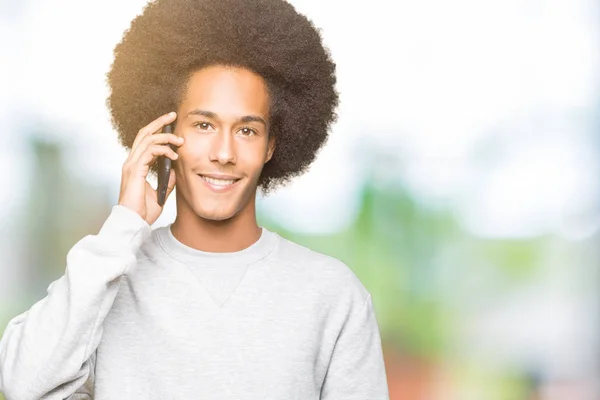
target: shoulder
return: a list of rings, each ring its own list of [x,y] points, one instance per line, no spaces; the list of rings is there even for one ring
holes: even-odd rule
[[[336,301],[364,303],[369,295],[369,293],[359,278],[347,263],[337,258],[311,249],[305,246],[280,236],[278,245],[271,259],[287,274],[294,277],[299,284],[303,283],[310,286],[311,290],[318,290],[328,297],[334,297]]]

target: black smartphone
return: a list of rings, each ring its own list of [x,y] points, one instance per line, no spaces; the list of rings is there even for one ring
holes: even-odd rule
[[[159,156],[158,161],[158,172],[157,195],[157,200],[158,204],[162,207],[166,200],[166,195],[167,189],[171,168],[171,164],[172,160],[165,156]],[[175,121],[165,126],[163,132],[166,133],[173,133]],[[177,151],[177,146],[171,144],[167,144],[175,151]]]

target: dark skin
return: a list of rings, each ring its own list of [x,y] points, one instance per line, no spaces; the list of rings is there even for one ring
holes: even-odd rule
[[[256,197],[258,180],[265,163],[271,159],[275,146],[275,139],[269,136],[269,98],[266,84],[262,77],[246,69],[221,66],[211,66],[199,70],[190,78],[186,94],[177,111],[177,122],[174,134],[185,139],[184,144],[176,150],[179,156],[174,165],[177,193],[176,201],[177,215],[171,230],[176,239],[189,247],[208,252],[236,252],[249,247],[259,239],[261,232],[256,219]],[[233,186],[224,191],[219,185],[215,191],[199,174],[225,174],[239,179]]]

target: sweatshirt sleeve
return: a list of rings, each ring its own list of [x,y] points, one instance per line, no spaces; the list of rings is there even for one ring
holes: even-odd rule
[[[372,303],[371,295],[369,293],[360,313],[349,316],[336,342],[321,391],[321,400],[389,400],[389,394],[379,329]]]
[[[133,211],[121,205],[115,205],[97,235],[85,236],[70,249],[66,257],[66,267],[64,275],[51,283],[47,290],[47,296],[36,303],[28,310],[12,319],[8,324],[0,341],[0,390],[9,400],[62,399],[70,398],[79,388],[90,385],[89,379],[93,378],[94,355],[103,333],[102,323],[112,306],[118,291],[121,276],[136,263],[136,255],[141,245],[151,234],[151,228],[146,221]]]

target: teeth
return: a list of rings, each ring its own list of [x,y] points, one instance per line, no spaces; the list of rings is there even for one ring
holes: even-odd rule
[[[236,181],[232,180],[224,180],[216,179],[204,176],[201,176],[203,179],[212,184],[218,186],[227,186],[234,183]]]

